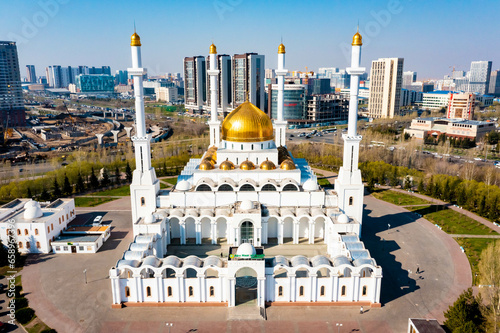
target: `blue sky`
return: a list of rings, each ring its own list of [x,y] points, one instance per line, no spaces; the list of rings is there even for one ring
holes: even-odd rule
[[[277,48],[282,36],[287,52],[287,69],[292,70],[316,70],[320,67],[348,67],[346,54],[358,22],[364,39],[362,63],[369,70],[371,61],[380,57],[405,57],[404,70],[418,71],[418,79],[439,78],[452,72],[450,66],[455,66],[457,70],[469,70],[471,60],[492,60],[494,69],[500,68],[499,19],[500,1],[393,0],[375,1],[217,0],[195,1],[151,0],[147,1],[57,0],[11,0],[0,3],[0,40],[17,40],[21,72],[25,76],[25,64],[35,64],[38,75],[44,75],[44,68],[49,65],[86,65],[93,66],[110,65],[113,71],[131,66],[129,43],[134,21],[142,41],[143,65],[153,74],[182,71],[182,60],[184,56],[206,55],[213,40],[219,52],[228,54],[254,52],[266,55],[266,67],[275,68]]]

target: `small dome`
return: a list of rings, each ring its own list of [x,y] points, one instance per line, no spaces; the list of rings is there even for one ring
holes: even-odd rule
[[[344,223],[349,223],[349,218],[346,214],[342,214],[338,216],[337,221],[339,223],[346,224]]]
[[[42,211],[39,203],[35,201],[31,201],[24,205],[26,206],[28,203],[33,202],[25,209],[24,214],[24,219],[33,219],[38,218],[43,216],[43,212]]]
[[[278,48],[278,54],[285,54],[285,47],[283,43],[281,43]]]
[[[212,43],[210,46],[210,50],[209,53],[212,54],[217,54],[216,46]]]
[[[221,129],[221,136],[223,140],[234,142],[259,142],[268,141],[274,139],[274,130],[272,122],[268,115],[261,110],[256,106],[248,101],[246,101],[231,112],[223,121]]]
[[[201,170],[210,170],[214,169],[214,166],[212,161],[208,159],[205,159],[200,163],[199,168]]]
[[[207,152],[204,158],[204,160],[208,160],[213,164],[217,163],[216,162],[216,153],[208,152]]]
[[[352,47],[353,46],[361,46],[362,44],[362,37],[360,33],[359,34],[359,30],[353,37]]]
[[[139,35],[135,32],[134,33],[131,37],[131,46],[141,46],[141,43]]]
[[[276,169],[276,168],[275,164],[267,159],[265,160],[267,161],[262,162],[260,166],[260,169],[265,170],[272,170]]]
[[[256,251],[253,245],[249,243],[242,243],[238,248],[236,254],[238,256],[252,256],[256,254]]]
[[[254,208],[254,203],[252,201],[248,200],[243,200],[240,205],[240,209],[245,210],[250,210]]]
[[[223,162],[222,162],[219,167],[222,170],[233,170],[235,167],[233,163],[231,161],[227,160]]]
[[[318,183],[311,179],[309,179],[302,186],[305,191],[314,191],[318,189]]]
[[[285,170],[292,170],[296,169],[295,164],[291,159],[286,159],[281,163],[280,168],[280,169]]]
[[[240,165],[240,169],[245,170],[251,170],[255,169],[255,165],[251,161],[247,160],[243,162]]]
[[[150,215],[146,215],[145,219],[144,217],[144,222],[148,224],[153,223],[155,220],[155,218],[153,214],[148,214]]]
[[[39,206],[39,203],[38,202],[33,200],[30,200],[25,203],[24,208],[26,209],[30,207],[35,207]]]
[[[175,188],[177,190],[182,191],[186,191],[190,189],[191,188],[191,184],[187,181],[185,180],[178,182]]]

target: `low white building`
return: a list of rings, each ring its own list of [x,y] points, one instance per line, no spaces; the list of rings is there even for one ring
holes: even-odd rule
[[[442,108],[447,108],[449,104],[450,94],[453,92],[447,91],[435,91],[431,92],[423,93],[422,105],[423,109],[434,110],[438,110]]]
[[[155,90],[156,97],[156,101],[162,101],[168,103],[173,103],[178,101],[178,95],[177,91],[178,91],[177,87],[156,87]]]
[[[53,252],[56,253],[96,253],[110,236],[110,226],[76,226],[67,229],[51,243]]]
[[[496,123],[472,120],[452,119],[434,117],[430,117],[426,118],[417,118],[413,119],[410,128],[404,130],[404,133],[408,133],[411,138],[419,139],[423,139],[428,136],[438,137],[439,135],[444,133],[447,137],[462,138],[467,138],[472,140],[476,140],[483,137],[491,131],[495,130],[495,124]]]
[[[9,231],[14,232],[17,242],[20,253],[51,253],[51,241],[58,237],[67,226],[76,216],[74,199],[58,199],[52,202],[42,203],[29,199],[16,199],[0,207],[0,238],[3,244],[7,244],[9,236]]]

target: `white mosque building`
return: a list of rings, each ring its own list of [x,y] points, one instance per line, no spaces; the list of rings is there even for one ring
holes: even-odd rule
[[[131,186],[132,214],[134,240],[122,257],[110,271],[114,307],[129,306],[168,305],[209,303],[231,307],[237,305],[238,293],[252,294],[258,307],[295,302],[306,305],[359,305],[380,306],[381,269],[360,240],[363,210],[363,186],[358,165],[360,136],[356,134],[359,76],[365,72],[360,66],[362,38],[358,31],[353,37],[351,67],[347,69],[351,76],[350,107],[348,132],[344,136],[344,160],[333,190],[325,190],[318,185],[316,177],[306,160],[293,157],[285,146],[287,122],[283,118],[285,63],[285,48],[282,43],[278,49],[278,118],[273,122],[264,112],[248,101],[240,105],[221,122],[217,118],[217,66],[215,45],[210,45],[210,82],[211,92],[210,146],[201,159],[191,159],[178,178],[177,186],[172,191],[161,190],[151,163],[150,135],[146,133],[142,80],[146,71],[142,68],[140,38],[135,32],[132,36],[132,66],[127,72],[133,76],[136,108],[136,135],[133,139],[137,164]],[[169,244],[207,244],[223,243],[230,246],[230,256],[226,258],[211,256],[201,258],[193,255],[182,258],[169,254]],[[266,244],[298,244],[305,239],[308,244],[326,244],[326,253],[311,258],[301,255],[290,257],[279,255],[267,258],[264,248]]]

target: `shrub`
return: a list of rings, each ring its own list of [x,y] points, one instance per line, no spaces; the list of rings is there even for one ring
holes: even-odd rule
[[[58,332],[54,329],[45,329],[40,332],[42,333],[56,333]]]
[[[14,299],[15,305],[16,310],[28,307],[28,300],[26,298],[22,297],[19,297]]]
[[[15,313],[16,319],[19,323],[24,324],[28,323],[34,316],[35,315],[35,311],[33,309],[29,308],[24,308],[17,310]]]
[[[22,286],[17,285],[16,287],[15,285],[15,298],[21,298],[22,296]]]

